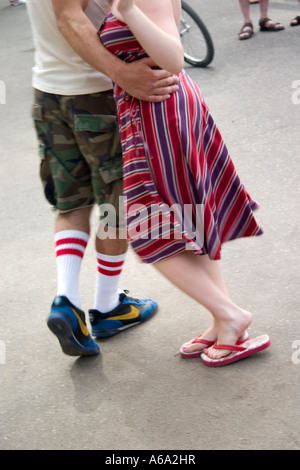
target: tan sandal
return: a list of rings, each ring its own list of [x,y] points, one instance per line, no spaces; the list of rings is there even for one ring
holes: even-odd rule
[[[252,37],[254,33],[253,28],[253,24],[251,23],[245,23],[242,28],[238,34],[240,40],[246,40],[251,38]]]

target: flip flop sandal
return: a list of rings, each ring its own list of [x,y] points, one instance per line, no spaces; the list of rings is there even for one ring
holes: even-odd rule
[[[300,15],[297,16],[291,21],[290,26],[293,26],[291,27],[295,26],[300,25]]]
[[[251,23],[245,23],[238,34],[240,40],[245,40],[250,39],[253,35],[254,33],[253,28],[253,24]],[[246,28],[251,28],[249,29],[244,29]],[[240,36],[243,35],[245,36]]]
[[[260,31],[276,32],[279,31],[284,30],[284,26],[277,22],[278,23],[272,22],[274,21],[269,18],[264,18],[264,19],[259,21]],[[267,28],[266,24],[269,22],[271,22],[271,23]]]
[[[201,344],[205,345],[207,347],[213,346],[215,342],[216,341],[210,341],[203,339],[202,339],[201,335],[200,335],[195,338],[185,343],[181,346],[180,351],[181,357],[186,358],[199,358],[203,352],[205,348],[199,351],[190,352],[190,353],[184,351],[185,348],[190,345],[198,343]]]
[[[201,354],[201,358],[204,364],[211,367],[215,367],[224,366],[240,360],[263,350],[267,348],[271,345],[271,341],[267,335],[262,335],[244,342],[243,345],[238,345],[236,342],[236,345],[220,345],[216,344],[211,348],[218,349],[225,349],[230,351],[226,356],[218,359],[213,359],[208,356],[205,352]]]
[[[185,351],[185,348],[193,344],[198,344],[196,343],[202,344],[205,346],[210,347],[214,345],[216,341],[210,341],[203,339],[202,340],[202,335],[200,335],[195,338],[185,343],[181,346],[180,351],[181,357],[186,359],[199,358],[203,352],[205,348],[202,349],[197,351],[190,352],[190,353]],[[238,340],[236,344],[238,345],[242,344],[249,339],[249,337],[246,333],[246,335]]]

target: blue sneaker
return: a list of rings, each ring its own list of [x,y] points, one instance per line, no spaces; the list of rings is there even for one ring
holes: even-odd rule
[[[92,333],[95,337],[102,338],[109,337],[131,327],[135,326],[152,317],[157,310],[157,305],[156,301],[149,299],[140,300],[129,297],[124,293],[120,293],[120,304],[113,310],[107,313],[102,313],[95,309],[89,310],[90,321],[92,328]]]
[[[50,314],[47,320],[47,324],[49,328],[57,337],[64,353],[71,356],[86,356],[98,354],[100,351],[98,346],[90,336],[86,323],[84,312],[76,307],[64,296],[57,296],[54,300],[51,309]]]

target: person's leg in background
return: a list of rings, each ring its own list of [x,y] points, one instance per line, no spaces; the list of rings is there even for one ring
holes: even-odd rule
[[[253,35],[254,31],[252,20],[250,14],[250,5],[249,0],[239,0],[240,7],[243,17],[244,22],[240,32],[239,33],[239,39],[242,40],[250,39]],[[261,31],[280,31],[284,29],[283,25],[280,23],[276,23],[269,18],[268,19],[269,0],[259,0],[260,14],[260,18],[259,23]]]
[[[300,25],[300,0],[298,0],[299,6],[299,13],[296,17],[291,20],[290,26],[295,26]]]

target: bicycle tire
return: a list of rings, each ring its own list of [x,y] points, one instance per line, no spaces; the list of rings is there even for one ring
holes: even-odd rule
[[[205,67],[209,65],[212,61],[214,56],[214,47],[212,39],[210,34],[208,30],[203,22],[197,13],[184,1],[181,2],[183,12],[180,27],[180,33],[183,46],[184,50],[184,58],[185,62],[195,67]],[[205,45],[203,54],[199,58],[198,53],[194,54],[190,52],[192,46],[195,48],[195,36],[198,41],[204,40],[204,45]],[[187,17],[190,23],[188,29],[183,30]],[[190,36],[190,41],[187,40],[189,34],[191,29],[195,34],[194,38]],[[201,36],[197,38],[200,33]],[[195,29],[195,28],[197,28],[197,33]]]

